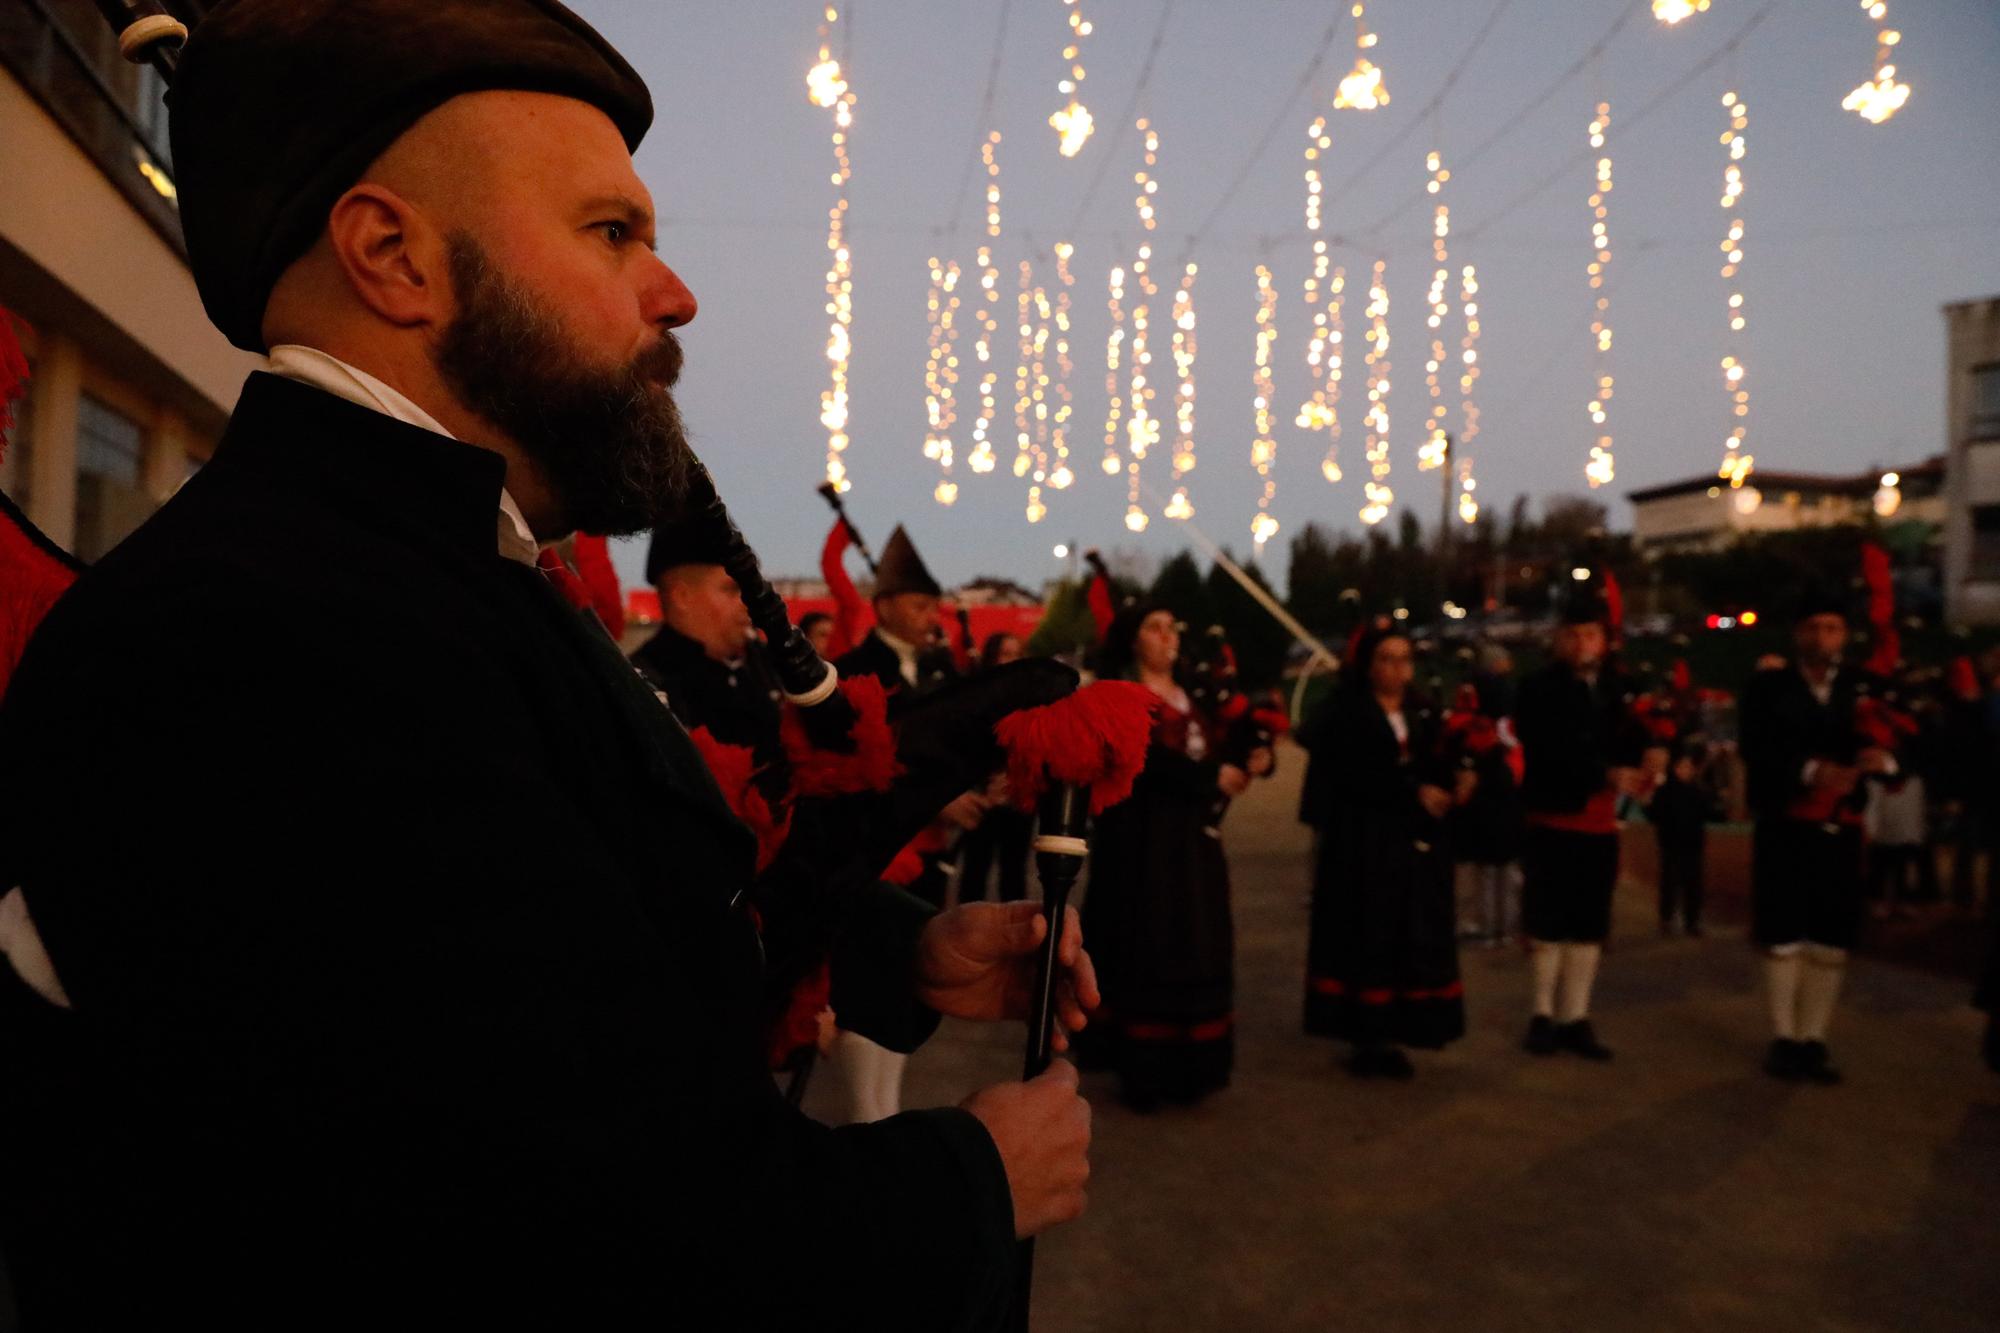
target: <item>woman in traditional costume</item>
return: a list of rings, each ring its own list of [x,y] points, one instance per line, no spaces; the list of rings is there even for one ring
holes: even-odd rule
[[[1305,1003],[1306,1032],[1353,1043],[1349,1068],[1358,1076],[1412,1077],[1414,1070],[1403,1048],[1438,1049],[1464,1034],[1464,1015],[1455,939],[1452,856],[1446,841],[1446,816],[1469,792],[1471,773],[1456,775],[1442,747],[1437,711],[1408,691],[1413,672],[1411,641],[1396,630],[1377,628],[1360,638],[1333,696],[1298,738],[1314,755],[1316,809],[1308,813],[1321,834],[1315,871]]]
[[[1144,769],[1129,800],[1105,813],[1097,824],[1083,912],[1104,999],[1086,1060],[1116,1068],[1126,1102],[1145,1109],[1166,1101],[1190,1103],[1227,1084],[1233,1060],[1233,934],[1228,871],[1219,826],[1230,799],[1246,789],[1251,776],[1269,772],[1273,756],[1243,728],[1226,729],[1198,706],[1174,674],[1181,640],[1175,615],[1157,604],[1140,603],[1120,611],[1105,638],[1100,675],[1143,683],[1162,699]]]

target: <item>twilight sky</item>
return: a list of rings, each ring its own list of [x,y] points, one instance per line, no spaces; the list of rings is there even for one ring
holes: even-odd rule
[[[1749,450],[1770,469],[1845,470],[1920,459],[1943,449],[1943,302],[2000,294],[2000,4],[1990,0],[1888,0],[1910,102],[1888,123],[1871,126],[1838,104],[1873,68],[1875,25],[1849,0],[1724,0],[1673,30],[1653,21],[1646,0],[1373,0],[1366,15],[1392,104],[1369,113],[1328,109],[1355,52],[1344,0],[1085,0],[1084,95],[1099,128],[1077,159],[1061,159],[1045,119],[1056,107],[1066,12],[1059,0],[846,0],[847,73],[857,93],[849,230],[854,272],[850,511],[875,545],[901,520],[947,583],[994,572],[1035,584],[1059,570],[1050,548],[1063,539],[1165,555],[1190,543],[1178,524],[1159,517],[1137,538],[1124,528],[1125,482],[1102,474],[1106,274],[1140,245],[1131,181],[1142,151],[1130,118],[1148,116],[1161,136],[1155,260],[1199,262],[1195,524],[1243,553],[1261,484],[1249,468],[1255,265],[1270,265],[1279,291],[1276,537],[1265,563],[1282,580],[1287,542],[1308,520],[1356,531],[1362,473],[1360,308],[1372,259],[1388,259],[1393,488],[1430,525],[1439,508],[1438,474],[1415,469],[1425,421],[1432,202],[1423,195],[1426,151],[1440,149],[1452,176],[1452,265],[1478,264],[1481,302],[1479,496],[1491,506],[1583,488],[1591,380],[1587,123],[1600,96],[1610,102],[1614,481],[1603,493],[1623,526],[1625,490],[1713,470],[1729,420],[1717,362],[1724,350],[1721,92],[1734,86],[1750,107],[1745,197]],[[832,199],[831,114],[806,100],[820,6],[810,0],[572,0],[650,82],[659,116],[637,159],[661,215],[660,250],[700,298],[679,396],[699,449],[768,569],[810,573],[830,517],[813,490],[823,473],[825,220]],[[975,158],[987,128],[1001,130],[1001,468],[981,477],[965,468],[977,377],[961,378],[956,505],[935,504],[936,465],[923,458],[926,262],[933,254],[970,268],[985,223]],[[1050,516],[1031,527],[1011,463],[1012,297],[1018,260],[1073,242],[1074,487],[1044,493]],[[1349,275],[1340,485],[1318,475],[1325,443],[1290,424],[1306,385],[1302,155],[1307,123],[1324,110],[1331,120],[1324,230]],[[1160,414],[1172,389],[1160,275],[1154,341]],[[1147,461],[1147,482],[1166,491],[1168,449]],[[1630,11],[1600,55],[1550,91]],[[1687,76],[1763,13],[1732,53]],[[1003,17],[989,123],[980,114]],[[639,550],[619,552],[626,578],[639,581]]]

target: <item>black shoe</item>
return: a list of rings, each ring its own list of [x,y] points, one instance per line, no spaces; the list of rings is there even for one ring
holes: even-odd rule
[[[1815,1040],[1799,1043],[1801,1077],[1820,1086],[1832,1086],[1843,1082],[1843,1077],[1839,1070],[1831,1065],[1828,1047],[1822,1042]]]
[[[1800,1081],[1806,1076],[1801,1055],[1802,1044],[1795,1040],[1786,1038],[1777,1038],[1771,1043],[1763,1068],[1765,1073],[1780,1080],[1791,1082]]]
[[[1400,1048],[1392,1046],[1383,1049],[1379,1056],[1379,1071],[1383,1076],[1400,1081],[1406,1081],[1414,1078],[1415,1068],[1407,1056]]]
[[[1556,1030],[1556,1038],[1559,1046],[1586,1059],[1598,1062],[1610,1061],[1614,1053],[1598,1041],[1589,1019],[1581,1019],[1571,1023],[1560,1025]]]
[[[1532,1019],[1523,1042],[1523,1047],[1528,1053],[1539,1056],[1554,1055],[1558,1049],[1556,1030],[1552,1020],[1548,1016],[1538,1015]]]

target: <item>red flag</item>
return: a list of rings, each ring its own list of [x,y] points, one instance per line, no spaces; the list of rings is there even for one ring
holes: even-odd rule
[[[835,601],[834,631],[828,655],[831,659],[841,656],[860,643],[872,624],[872,615],[845,570],[843,557],[852,537],[845,518],[837,516],[824,544],[821,557],[822,575]]]
[[[5,437],[13,425],[12,402],[25,393],[30,368],[13,325],[16,317],[0,306],[0,457],[4,457]]]
[[[1981,692],[1979,680],[1973,664],[1969,657],[1961,655],[1953,660],[1949,670],[1949,687],[1955,696],[1965,700],[1976,700]]]
[[[1613,571],[1607,566],[1604,572],[1603,591],[1607,622],[1610,636],[1614,641],[1621,638],[1624,624],[1624,604],[1621,586]]]
[[[1087,604],[1093,620],[1096,641],[1100,646],[1104,642],[1116,614],[1116,609],[1110,575],[1099,554],[1094,550],[1086,553],[1086,559],[1094,572],[1087,588]]]
[[[1895,624],[1895,609],[1890,557],[1884,548],[1874,541],[1867,541],[1861,548],[1862,577],[1868,592],[1868,619],[1876,637],[1875,648],[1863,669],[1878,674],[1888,674],[1895,670],[1901,659],[1900,636]]]
[[[12,674],[38,624],[79,575],[82,566],[40,532],[4,495],[0,495],[0,696],[4,694]],[[14,315],[0,306],[0,450],[4,450],[4,434],[12,425],[11,402],[25,391],[29,368],[14,328]]]

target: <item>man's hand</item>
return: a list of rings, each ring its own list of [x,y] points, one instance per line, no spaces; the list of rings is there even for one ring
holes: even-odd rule
[[[1858,767],[1838,764],[1823,760],[1815,763],[1812,778],[1813,786],[1843,798],[1852,793],[1859,783],[1861,771]]]
[[[1453,804],[1452,794],[1441,787],[1429,783],[1418,786],[1416,794],[1419,803],[1431,818],[1440,820],[1444,819],[1451,809]]]
[[[1247,760],[1247,770],[1251,777],[1262,777],[1271,773],[1275,765],[1275,755],[1269,746],[1258,746],[1251,750]]]
[[[994,1085],[975,1094],[961,1105],[984,1124],[1002,1158],[1013,1204],[1017,1239],[1027,1239],[1084,1212],[1089,1168],[1087,1155],[1091,1134],[1091,1109],[1078,1092],[1078,1074],[1067,1062],[1057,1061],[1045,1072],[1029,1082]]]
[[[1461,769],[1456,772],[1454,780],[1453,799],[1455,804],[1462,805],[1471,800],[1478,787],[1478,774],[1473,769]]]
[[[941,809],[938,817],[939,821],[951,827],[968,831],[977,827],[994,804],[983,791],[967,791]]]
[[[916,998],[942,1015],[975,1020],[1025,1019],[1029,1016],[1037,952],[1047,932],[1047,920],[1039,902],[964,904],[929,921],[918,942]],[[1101,1003],[1093,965],[1083,946],[1078,914],[1068,912],[1057,956],[1062,972],[1057,981],[1054,1049],[1068,1049],[1067,1032],[1080,1031],[1086,1024],[1086,1013]]]
[[[1894,757],[1888,750],[1877,747],[1867,747],[1858,754],[1858,768],[1863,774],[1888,775],[1898,771]]]
[[[1243,769],[1232,764],[1224,763],[1219,766],[1217,782],[1218,789],[1225,795],[1234,798],[1241,795],[1247,790],[1250,780],[1248,775]]]

